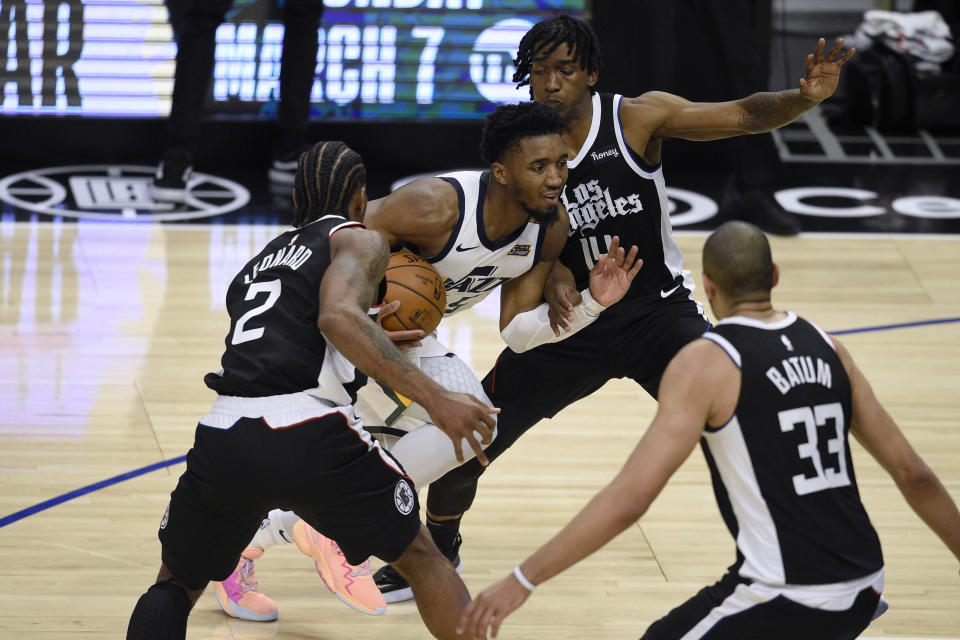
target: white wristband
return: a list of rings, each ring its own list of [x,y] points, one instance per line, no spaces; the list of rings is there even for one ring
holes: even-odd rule
[[[518,564],[513,570],[513,575],[518,582],[525,588],[532,593],[535,590],[536,586],[526,578],[526,577],[522,572]]]
[[[597,317],[606,307],[595,300],[592,296],[588,288],[581,292],[581,297],[582,299],[581,304],[586,315],[590,317]]]

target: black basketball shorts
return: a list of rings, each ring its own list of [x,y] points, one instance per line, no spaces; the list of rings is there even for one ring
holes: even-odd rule
[[[870,623],[878,609],[880,593],[869,586],[850,593],[843,608],[832,610],[808,606],[790,598],[788,589],[782,594],[771,593],[772,587],[763,587],[743,580],[734,574],[727,574],[721,581],[702,590],[649,627],[640,640],[851,640],[857,637]]]
[[[400,557],[420,529],[418,497],[401,466],[354,421],[342,413],[336,412],[281,428],[270,428],[263,418],[241,417],[228,429],[198,425],[194,445],[187,457],[187,467],[173,493],[159,530],[163,561],[179,581],[197,590],[211,580],[222,580],[235,570],[241,552],[249,543],[269,510],[277,508],[292,510],[322,534],[337,541],[349,563],[358,565],[372,554],[390,563]]]

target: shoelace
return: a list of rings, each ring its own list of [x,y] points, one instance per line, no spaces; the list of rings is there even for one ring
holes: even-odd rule
[[[240,582],[243,585],[240,592],[242,594],[251,591],[257,592],[258,581],[253,577],[254,571],[254,565],[253,561],[243,557],[241,557],[240,576]]]

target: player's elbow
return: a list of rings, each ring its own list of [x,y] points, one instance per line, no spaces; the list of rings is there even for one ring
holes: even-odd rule
[[[330,304],[324,306],[318,314],[317,319],[317,327],[320,331],[329,336],[335,334],[347,324],[354,311],[353,307],[348,305],[334,304]]]
[[[933,490],[939,483],[935,474],[919,456],[913,456],[911,460],[895,470],[895,482],[904,494],[923,494]]]

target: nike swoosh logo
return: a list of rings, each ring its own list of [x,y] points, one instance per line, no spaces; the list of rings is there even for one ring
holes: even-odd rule
[[[673,288],[667,291],[663,291],[661,290],[660,294],[662,299],[664,299],[668,297],[680,287],[682,285],[678,285]]]
[[[463,252],[470,251],[474,249],[478,248],[478,246],[466,247],[461,246],[463,245],[457,245],[455,249],[458,252]]]

